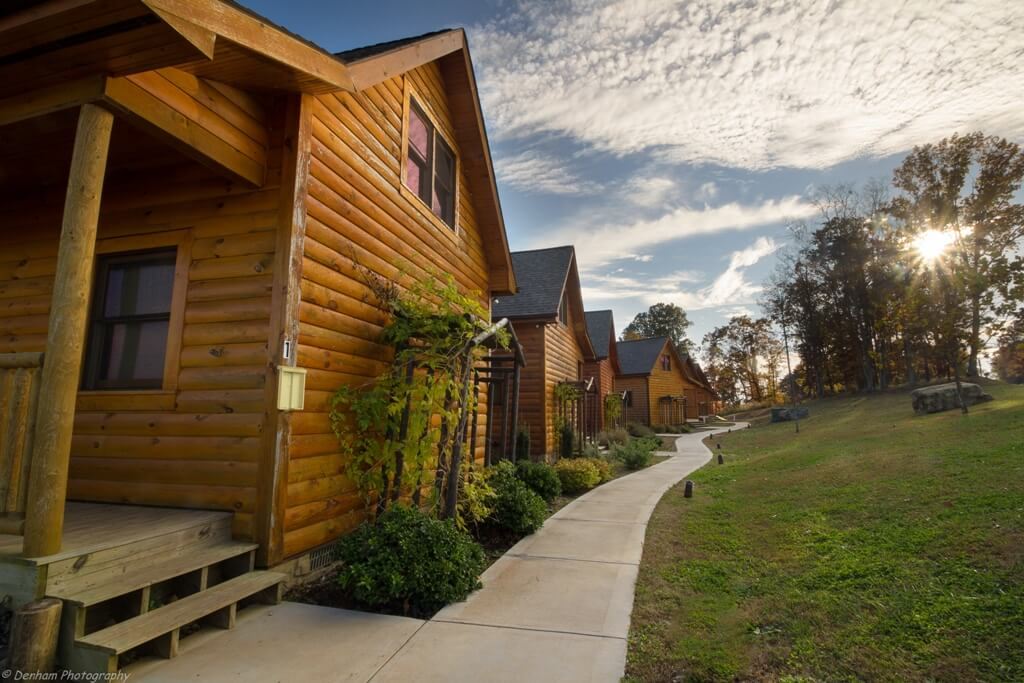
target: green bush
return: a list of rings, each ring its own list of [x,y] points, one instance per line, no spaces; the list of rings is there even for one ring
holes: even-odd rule
[[[628,470],[639,470],[651,464],[653,452],[659,447],[660,443],[657,439],[649,438],[637,438],[624,445],[615,447],[611,454],[621,461]]]
[[[665,424],[656,424],[651,426],[652,432],[659,434],[670,433],[674,433],[671,427]]]
[[[530,434],[529,427],[525,425],[518,429],[516,444],[515,455],[517,461],[528,461],[530,458]]]
[[[639,423],[632,422],[627,424],[626,429],[629,435],[638,438],[651,437],[655,436],[655,432],[649,427]]]
[[[683,434],[692,433],[692,428],[687,424],[678,424],[680,425],[675,425],[675,429],[676,433]]]
[[[611,463],[604,457],[600,456],[588,459],[597,469],[599,476],[599,483],[604,483],[614,479],[614,471]]]
[[[550,502],[561,493],[561,482],[554,468],[544,463],[535,463],[527,461],[519,461],[516,465],[516,475],[526,486],[539,495],[546,501]]]
[[[486,564],[483,550],[471,537],[457,528],[454,522],[437,520],[416,509],[395,504],[384,512],[374,524],[366,523],[338,543],[338,556],[343,564],[337,578],[341,586],[350,591],[357,601],[370,606],[389,606],[409,615],[427,616],[449,603],[461,600],[480,585],[479,577]]]
[[[559,456],[562,458],[571,458],[574,454],[574,447],[575,437],[573,429],[570,424],[563,424],[559,430]]]
[[[591,442],[586,444],[583,449],[583,457],[593,458],[600,457],[601,453],[599,448],[598,448],[597,444]]]
[[[499,529],[521,537],[532,533],[541,527],[548,513],[548,508],[543,498],[526,485],[517,475],[517,467],[508,461],[503,461],[489,469],[488,482],[495,493],[495,497],[492,503],[492,513],[487,523]]]
[[[600,473],[592,458],[564,459],[556,463],[554,467],[560,479],[563,492],[570,494],[580,493],[595,487],[600,481]]]
[[[625,444],[629,441],[630,437],[629,433],[624,429],[619,428],[608,432],[608,438],[609,446],[613,444]]]

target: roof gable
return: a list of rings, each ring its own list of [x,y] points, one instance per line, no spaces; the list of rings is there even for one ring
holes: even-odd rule
[[[621,374],[626,375],[651,374],[668,341],[668,337],[654,337],[644,339],[620,341],[616,344]]]
[[[519,287],[515,295],[499,297],[495,299],[492,311],[495,318],[538,318],[553,319],[557,318],[559,306],[568,281],[574,255],[573,246],[563,246],[543,249],[514,252],[511,257]]]
[[[599,311],[586,311],[586,318],[588,333],[594,346],[595,353],[598,359],[603,359],[609,357],[611,349],[614,343],[614,324],[611,310],[601,310]]]
[[[572,315],[574,332],[586,358],[591,359],[595,357],[594,346],[588,333],[574,249],[571,245],[543,249],[515,252],[511,256],[519,288],[516,294],[494,298],[492,305],[492,319],[537,319],[549,322],[557,321],[562,298],[566,298]]]
[[[464,169],[472,198],[479,208],[477,221],[484,238],[483,247],[490,271],[490,286],[492,293],[509,294],[517,291],[516,275],[511,258],[494,170],[472,62],[465,33],[462,29],[449,29],[413,37],[396,40],[337,53],[337,59],[344,61],[357,90],[365,89],[428,63],[437,61],[446,87],[456,142],[461,151],[460,165]]]

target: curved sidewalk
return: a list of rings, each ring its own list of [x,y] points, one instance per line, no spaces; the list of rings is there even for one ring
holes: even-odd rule
[[[464,602],[450,605],[421,627],[371,679],[375,683],[415,681],[619,681],[624,672],[631,608],[648,518],[664,492],[711,459],[711,453],[700,441],[727,428],[680,436],[674,456],[650,468],[619,478],[583,495],[553,515],[537,533],[521,540],[483,574],[483,587]]]

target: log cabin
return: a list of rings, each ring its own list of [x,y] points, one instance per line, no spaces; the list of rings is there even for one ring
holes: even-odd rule
[[[684,355],[683,359],[684,363],[684,373],[693,386],[689,391],[686,412],[687,419],[695,420],[717,415],[719,408],[719,396],[713,388],[699,364],[689,355]]]
[[[328,419],[327,399],[341,384],[371,381],[390,358],[377,339],[385,320],[362,276],[367,271],[403,286],[445,272],[484,303],[517,290],[470,56],[463,31],[453,30],[333,54],[226,0],[51,0],[0,9],[0,189],[5,209],[0,234],[0,590],[15,606],[44,595],[64,599],[60,665],[84,671],[115,671],[123,654],[144,646],[166,657],[176,654],[181,627],[201,619],[230,628],[242,600],[279,600],[283,573],[253,569],[309,567],[325,558],[324,547],[364,519]]]
[[[585,312],[588,334],[595,350],[595,359],[584,363],[584,376],[595,378],[599,409],[596,416],[597,421],[596,430],[601,431],[620,426],[622,414],[620,404],[620,412],[613,425],[609,422],[605,407],[608,397],[615,393],[614,378],[622,372],[619,365],[613,313],[610,309]]]
[[[643,339],[620,341],[616,343],[620,370],[615,379],[615,391],[623,393],[623,413],[627,422],[634,422],[646,425],[677,425],[685,423],[693,411],[695,417],[698,386],[697,381],[687,374],[687,360],[676,351],[675,346],[668,337],[655,337]]]
[[[594,433],[596,402],[593,391],[597,379],[585,373],[585,364],[596,360],[594,348],[588,333],[574,248],[570,245],[536,250],[513,252],[512,259],[519,289],[515,295],[496,297],[492,304],[492,318],[496,320],[506,318],[511,321],[517,338],[524,348],[526,366],[522,373],[518,407],[519,422],[528,428],[530,437],[530,457],[540,459],[552,456],[557,450],[557,427],[560,419],[570,419],[581,437]],[[586,397],[570,408],[571,415],[562,414],[566,409],[556,398],[556,386],[567,383],[577,385]]]

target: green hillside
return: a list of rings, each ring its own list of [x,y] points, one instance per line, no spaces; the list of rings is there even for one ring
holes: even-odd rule
[[[648,530],[630,637],[628,677],[637,680],[875,680],[1024,681],[1024,386],[989,386],[997,401],[973,407],[968,417],[954,412],[915,417],[907,393],[825,400],[809,404],[812,415],[795,435],[792,424],[766,425],[720,437],[726,465],[709,464],[693,475],[697,495],[688,501],[676,486],[659,503]]]

